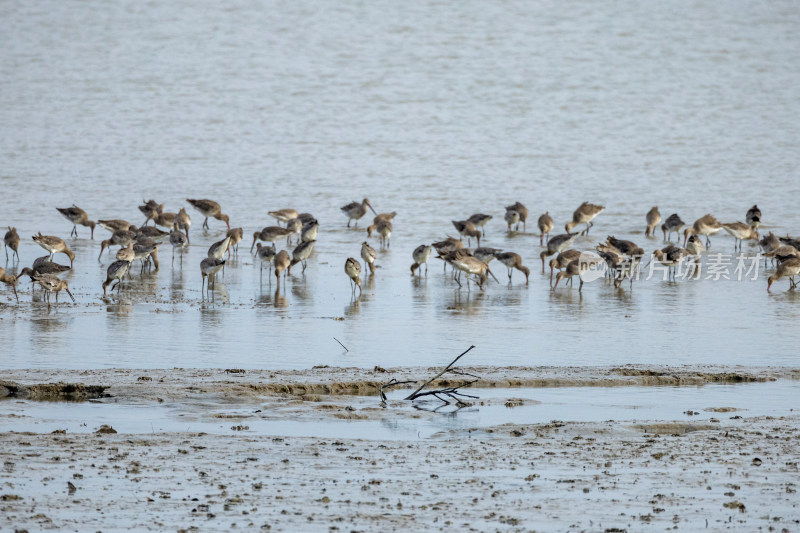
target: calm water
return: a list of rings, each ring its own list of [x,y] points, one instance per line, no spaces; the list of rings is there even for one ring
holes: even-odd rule
[[[196,397],[193,403],[135,405],[109,401],[78,403],[23,401],[12,400],[0,402],[3,412],[13,417],[13,429],[18,432],[27,431],[46,433],[62,428],[71,434],[93,432],[102,424],[109,424],[121,433],[193,432],[200,431],[215,434],[233,434],[232,426],[247,426],[246,434],[387,440],[411,440],[434,437],[444,431],[464,431],[507,424],[541,424],[556,420],[587,422],[648,420],[652,421],[675,420],[705,424],[715,420],[723,426],[737,426],[737,418],[759,416],[791,416],[796,409],[799,386],[797,382],[781,380],[777,382],[733,385],[710,385],[702,387],[636,387],[598,388],[573,387],[532,389],[472,389],[468,393],[480,396],[481,405],[456,409],[436,401],[417,403],[413,408],[408,402],[398,402],[409,391],[396,391],[390,394],[390,409],[381,412],[381,416],[367,420],[340,420],[320,417],[318,412],[297,413],[296,407],[278,408],[271,404],[258,411],[255,406],[227,405],[217,398],[204,403]],[[347,404],[355,410],[370,409],[373,417],[378,400],[373,397],[347,397]],[[528,400],[524,405],[508,408],[504,404],[508,396]],[[440,416],[426,416],[419,411],[434,411]],[[696,415],[687,415],[686,410],[695,410]]]
[[[222,237],[221,222],[203,235],[200,215],[193,210],[193,246],[180,266],[170,267],[170,245],[162,247],[160,272],[135,278],[120,302],[99,300],[110,255],[97,262],[102,228],[91,242],[81,227],[74,273],[66,275],[79,303],[51,310],[24,292],[20,306],[0,304],[2,367],[183,367],[304,368],[319,364],[368,367],[443,363],[472,343],[471,363],[507,365],[602,365],[622,363],[796,365],[800,298],[783,279],[768,296],[763,272],[757,281],[641,282],[621,292],[602,282],[552,292],[540,269],[536,217],[548,209],[560,229],[583,200],[608,206],[589,235],[576,244],[585,250],[610,234],[636,241],[649,252],[663,244],[643,239],[644,213],[656,204],[664,217],[676,211],[689,223],[709,211],[724,222],[739,221],[754,202],[762,208],[765,227],[781,234],[800,234],[798,159],[800,152],[800,62],[800,6],[796,2],[662,3],[468,2],[172,2],[163,4],[88,2],[9,2],[0,7],[0,179],[5,192],[0,225],[16,225],[23,238],[22,265],[45,253],[29,239],[36,231],[67,237],[71,226],[53,208],[77,203],[94,218],[123,218],[141,224],[137,203],[151,196],[177,212],[186,197],[217,199],[246,236],[238,259],[229,264],[214,303],[201,303],[199,263],[210,243]],[[501,284],[491,283],[484,292],[458,290],[436,261],[421,281],[409,276],[410,251],[454,232],[450,222],[477,212],[493,214],[485,244],[519,252],[534,271],[529,285],[507,285],[503,265],[492,264]],[[274,222],[266,211],[286,207],[313,212],[323,226],[305,277],[291,277],[285,292],[275,295],[247,252],[253,231]],[[379,269],[355,304],[342,269],[346,256],[358,257],[363,231],[347,230],[338,206],[368,196],[378,212],[398,211],[390,249],[379,254]],[[527,234],[504,235],[503,207],[520,199],[532,212]],[[733,253],[733,239],[725,234],[712,238],[712,252]],[[11,303],[10,293],[0,286],[0,300]]]

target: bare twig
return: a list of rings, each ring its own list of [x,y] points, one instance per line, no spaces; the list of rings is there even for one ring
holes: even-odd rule
[[[439,396],[441,394],[449,397],[458,403],[464,403],[457,397],[461,397],[474,399],[478,399],[478,396],[468,395],[458,391],[459,387],[468,387],[479,380],[473,380],[475,381],[468,382],[462,385],[427,391],[417,393],[414,399],[416,399],[425,396],[431,395],[442,401],[447,401]]]
[[[413,400],[418,397],[421,396],[420,391],[447,372],[448,372],[453,365],[462,357],[470,351],[476,347],[472,344],[470,347],[454,359],[451,363],[435,376],[424,383],[408,396],[403,399],[408,400]]]
[[[397,381],[394,377],[389,382],[381,386],[379,390],[379,394],[382,402],[386,402],[387,399],[384,393],[384,389],[390,388],[394,386],[412,383],[417,383],[417,381],[415,380],[401,381]]]
[[[349,351],[339,340],[334,337],[333,337],[336,342],[340,344],[348,353]]]

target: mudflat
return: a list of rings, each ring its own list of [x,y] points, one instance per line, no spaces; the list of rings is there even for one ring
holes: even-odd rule
[[[75,371],[39,370],[0,372],[4,393],[0,457],[0,526],[11,529],[184,530],[256,529],[293,531],[418,529],[635,531],[653,528],[798,530],[800,523],[797,492],[800,415],[764,416],[758,410],[718,406],[666,420],[632,419],[577,422],[510,423],[448,426],[426,438],[385,438],[380,430],[371,435],[355,429],[351,437],[265,435],[248,428],[263,419],[280,429],[282,423],[301,421],[324,436],[332,428],[355,428],[359,422],[385,427],[415,419],[431,422],[464,416],[458,409],[443,415],[432,403],[410,410],[399,394],[380,407],[376,387],[392,378],[420,379],[436,368],[374,369],[319,368],[309,371],[262,372],[237,369],[107,370]],[[756,382],[771,386],[797,377],[799,369],[699,367],[669,368],[631,366],[618,368],[469,368],[481,377],[480,390],[498,389],[491,399],[471,399],[469,410],[488,411],[505,397],[504,410],[523,410],[537,401],[517,397],[532,388],[534,398],[550,389],[640,387]],[[84,428],[29,431],[36,404],[75,409],[88,403],[36,402],[59,389],[95,397],[91,404],[101,412],[128,405],[149,411],[172,410],[174,420],[183,420],[152,431],[125,431],[125,422],[100,424],[97,416]],[[205,419],[224,425],[225,432],[185,431]]]

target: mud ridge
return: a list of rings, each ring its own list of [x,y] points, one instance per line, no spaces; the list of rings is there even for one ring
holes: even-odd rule
[[[29,385],[23,385],[10,381],[0,380],[0,399],[12,398],[42,401],[84,401],[108,396],[104,391],[110,387],[99,385],[86,385],[82,383],[49,383]]]

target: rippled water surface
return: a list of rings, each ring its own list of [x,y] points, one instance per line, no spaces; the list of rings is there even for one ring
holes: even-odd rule
[[[5,192],[0,223],[20,229],[22,266],[44,253],[29,237],[37,231],[67,238],[71,225],[53,209],[75,203],[95,218],[144,219],[135,206],[151,196],[175,212],[190,198],[215,198],[246,235],[239,254],[229,262],[213,302],[201,302],[199,262],[225,229],[217,220],[203,233],[200,214],[193,210],[192,248],[172,267],[169,244],[162,247],[159,272],[135,275],[119,299],[101,300],[101,284],[113,256],[96,257],[107,232],[98,228],[93,242],[80,227],[74,272],[66,275],[78,303],[51,309],[32,298],[26,281],[18,307],[6,287],[0,286],[0,336],[3,367],[229,367],[304,368],[319,364],[350,366],[441,364],[472,343],[471,363],[506,365],[601,365],[626,363],[796,365],[800,296],[782,279],[768,295],[764,271],[753,281],[640,281],[619,291],[603,281],[552,291],[541,270],[536,217],[549,210],[559,231],[582,200],[606,205],[589,236],[576,241],[585,250],[609,235],[631,239],[650,252],[663,243],[643,238],[645,212],[656,204],[664,217],[677,211],[688,223],[710,211],[723,222],[740,221],[754,202],[763,210],[764,231],[799,235],[800,73],[800,6],[795,2],[596,3],[592,2],[251,2],[54,2],[8,3],[0,8],[0,179]],[[455,233],[450,222],[479,212],[492,214],[484,244],[520,253],[533,272],[528,286],[517,271],[509,287],[504,266],[492,263],[498,278],[482,291],[459,289],[434,259],[425,278],[410,277],[411,249]],[[274,222],[266,211],[287,207],[314,213],[323,227],[304,277],[296,270],[278,294],[247,252],[254,231]],[[363,298],[354,302],[342,267],[347,256],[358,257],[367,218],[350,230],[338,207],[367,196],[379,212],[397,211],[390,248],[379,252],[377,274],[364,282]],[[531,210],[527,232],[506,235],[502,208],[518,199]],[[711,253],[733,254],[733,238],[723,233],[712,238]]]

